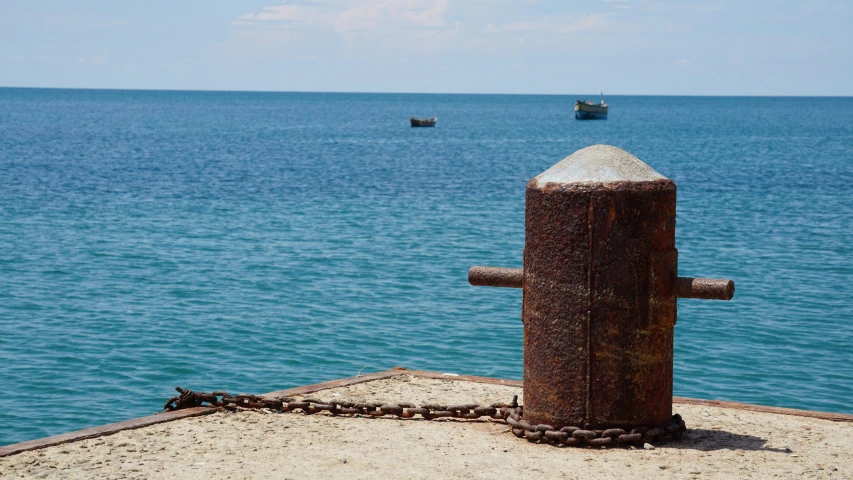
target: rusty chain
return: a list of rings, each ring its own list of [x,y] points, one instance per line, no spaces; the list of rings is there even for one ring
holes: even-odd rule
[[[289,397],[266,398],[248,394],[231,395],[222,391],[215,391],[211,393],[197,392],[176,387],[180,395],[169,399],[164,406],[164,411],[171,411],[202,406],[222,407],[230,410],[249,409],[267,409],[284,413],[298,410],[309,415],[325,411],[333,415],[358,415],[372,417],[379,417],[387,415],[408,419],[418,415],[427,420],[442,418],[475,419],[485,417],[505,421],[515,436],[533,442],[572,446],[623,446],[679,440],[687,429],[685,423],[679,414],[675,414],[668,425],[657,427],[610,428],[603,430],[594,430],[571,426],[559,428],[544,424],[532,425],[523,419],[523,407],[517,404],[517,395],[510,404],[496,403],[486,406],[475,404],[448,405],[426,404],[419,407],[411,403],[354,402],[337,400],[326,401],[315,398],[306,398],[299,400]]]

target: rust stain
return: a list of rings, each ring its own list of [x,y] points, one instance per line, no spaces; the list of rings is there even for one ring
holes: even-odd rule
[[[597,430],[613,426],[665,424],[671,418],[673,329],[675,316],[675,297],[672,291],[674,246],[675,185],[669,179],[650,182],[621,182],[606,184],[548,184],[540,190],[534,182],[528,183],[524,261],[524,279],[536,277],[536,283],[524,282],[523,318],[525,327],[525,417],[531,424],[544,423],[558,427],[581,424]],[[656,260],[661,251],[666,260]]]

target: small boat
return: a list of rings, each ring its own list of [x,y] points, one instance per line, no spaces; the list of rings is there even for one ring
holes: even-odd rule
[[[437,121],[437,117],[434,117],[426,119],[418,119],[413,117],[410,119],[411,127],[434,127]]]
[[[576,100],[574,107],[574,112],[576,120],[599,119],[607,119],[608,107],[602,95],[600,103],[596,104],[591,101]]]

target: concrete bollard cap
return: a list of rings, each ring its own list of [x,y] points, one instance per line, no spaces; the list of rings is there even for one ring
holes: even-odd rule
[[[662,180],[667,179],[638,158],[626,151],[613,146],[600,144],[581,149],[565,158],[535,178],[538,188],[542,188],[549,183],[557,183],[561,184],[576,183],[644,182]]]

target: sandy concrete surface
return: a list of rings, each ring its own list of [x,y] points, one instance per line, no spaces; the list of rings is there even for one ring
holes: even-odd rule
[[[814,478],[853,479],[853,424],[793,416],[676,403],[674,410],[683,415],[689,429],[683,441],[654,448],[575,448],[533,444],[513,436],[502,421],[441,419],[436,421],[340,417],[255,412],[221,413],[176,421],[0,458],[0,478],[94,479],[194,479],[419,478],[549,478],[570,479],[633,478],[735,479],[750,478]],[[311,395],[322,399],[343,398],[362,400],[456,403],[508,401],[522,389],[509,386],[420,378],[402,374],[392,378],[325,390]]]

